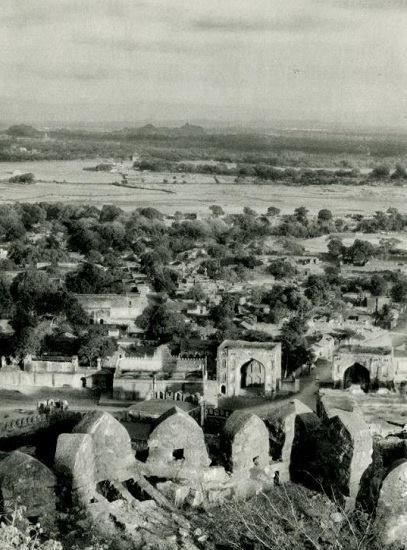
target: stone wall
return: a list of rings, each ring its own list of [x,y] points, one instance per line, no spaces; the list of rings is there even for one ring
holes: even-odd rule
[[[75,372],[68,373],[58,372],[28,372],[20,370],[16,368],[8,369],[0,369],[0,388],[8,390],[17,390],[26,394],[31,394],[36,392],[38,388],[42,387],[57,388],[61,388],[65,386],[72,388],[79,389],[83,387],[83,378],[86,377],[86,387],[92,387],[92,374],[98,371],[95,369],[79,369]]]

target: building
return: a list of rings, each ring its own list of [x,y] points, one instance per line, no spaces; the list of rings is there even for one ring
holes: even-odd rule
[[[402,351],[394,352],[392,346],[374,347],[349,345],[340,347],[335,354],[332,366],[332,378],[334,386],[339,388],[347,388],[353,385],[360,385],[363,390],[367,392],[370,389],[382,386],[390,388],[398,388],[407,383],[407,353]]]
[[[139,285],[138,292],[122,294],[77,294],[77,299],[94,324],[102,324],[133,325],[135,321],[141,314],[148,304],[148,295],[151,289],[146,285]]]
[[[200,354],[192,354],[184,353],[177,355],[172,355],[169,349],[165,344],[152,350],[139,349],[134,353],[130,351],[120,351],[115,363],[115,372],[113,380],[113,398],[123,400],[136,400],[156,398],[160,399],[193,400],[196,394],[203,394],[204,375],[207,367],[206,357]]]
[[[236,341],[226,340],[219,346],[217,354],[217,380],[219,393],[224,396],[232,396],[254,394],[270,396],[276,392],[281,378],[281,343]]]
[[[54,356],[34,357],[27,355],[24,360],[22,368],[15,362],[7,363],[4,357],[1,358],[0,378],[0,389],[17,390],[28,394],[33,393],[40,388],[46,387],[51,388],[70,388],[79,389],[94,386],[94,377],[100,373],[100,368],[79,367],[77,356],[70,357]]]

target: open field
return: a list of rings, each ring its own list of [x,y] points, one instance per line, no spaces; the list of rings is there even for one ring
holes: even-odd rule
[[[234,184],[232,177],[219,177],[220,184],[215,184],[213,176],[196,174],[142,173],[139,185],[154,188],[141,190],[109,185],[120,180],[120,174],[84,171],[83,166],[93,166],[97,163],[93,161],[53,161],[0,163],[0,180],[8,178],[16,170],[34,173],[37,179],[44,180],[32,185],[27,186],[16,184],[0,183],[0,203],[15,202],[48,202],[59,201],[72,204],[94,204],[98,206],[108,203],[115,204],[125,209],[133,209],[137,207],[153,206],[166,213],[171,213],[176,210],[206,212],[210,204],[219,204],[229,212],[238,212],[246,205],[263,212],[272,204],[281,209],[283,213],[292,212],[296,206],[304,205],[312,212],[316,212],[322,208],[330,208],[336,216],[360,212],[366,214],[396,206],[402,212],[407,213],[407,188],[387,185],[377,185],[347,186],[341,185],[294,187],[274,184],[266,185]],[[178,182],[185,178],[186,184],[162,183],[164,178],[171,182],[176,174]],[[163,188],[175,193],[162,193]]]

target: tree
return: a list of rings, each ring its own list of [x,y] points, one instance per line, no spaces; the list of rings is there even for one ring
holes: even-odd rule
[[[76,271],[67,274],[65,282],[68,291],[80,294],[97,294],[110,293],[123,294],[125,290],[121,275],[113,270],[106,270],[88,262],[85,262],[80,265]]]
[[[163,300],[158,303],[152,304],[146,307],[140,316],[136,319],[136,324],[145,331],[145,335],[147,339],[155,340],[163,343],[172,341],[173,339],[184,338],[189,334],[189,329],[182,315],[170,308],[169,304]]]
[[[217,205],[213,205],[208,208],[211,210],[213,216],[215,217],[219,217],[224,215],[225,214],[223,208]]]
[[[13,302],[10,290],[10,285],[4,277],[0,276],[0,314],[3,318],[7,318],[10,315],[13,303]]]
[[[283,324],[281,331],[281,337],[283,357],[283,362],[286,372],[292,372],[304,364],[309,365],[313,362],[313,357],[312,353],[309,349],[305,339],[305,335],[307,331],[307,326],[304,318],[300,316],[293,316],[290,320]]]
[[[378,274],[373,274],[370,280],[369,288],[373,296],[380,296],[385,294],[387,289],[387,283],[386,279],[382,276]]]
[[[329,254],[334,258],[337,259],[341,257],[343,255],[345,248],[341,239],[337,238],[331,238],[327,246]]]
[[[407,177],[407,172],[405,168],[400,164],[396,164],[395,170],[391,176],[392,179],[406,179]]]
[[[303,223],[307,221],[308,209],[303,206],[299,207],[297,207],[294,211],[294,215],[297,220],[301,223]]]
[[[257,212],[249,207],[248,208],[247,206],[243,208],[243,214],[246,216],[252,217],[256,217],[257,216]]]
[[[214,322],[215,326],[219,326],[227,320],[232,321],[236,313],[237,308],[238,304],[238,298],[233,295],[227,294],[222,297],[221,302],[211,308],[209,313],[210,319]]]
[[[326,276],[322,275],[310,275],[305,283],[305,289],[304,293],[307,298],[315,305],[319,305],[325,303],[329,301],[330,295],[330,287],[328,282]]]
[[[278,259],[270,262],[267,267],[267,271],[277,279],[288,279],[294,277],[298,271],[296,269],[290,262],[283,259]]]
[[[374,179],[387,179],[390,175],[390,170],[388,166],[384,165],[378,165],[371,171],[370,176]]]
[[[367,263],[375,254],[375,247],[370,242],[358,239],[356,239],[351,247],[347,248],[345,255],[354,265],[363,265]]]
[[[376,320],[376,323],[381,327],[387,329],[391,328],[391,325],[393,321],[394,317],[393,313],[389,304],[384,304],[381,310],[377,311],[375,316]]]
[[[112,222],[121,215],[123,214],[123,210],[115,205],[103,205],[103,206],[100,213],[99,220],[101,222]]]
[[[267,210],[267,215],[272,217],[277,216],[279,215],[281,211],[280,209],[273,206],[269,206]]]
[[[392,300],[399,303],[405,303],[407,300],[407,280],[403,279],[395,283],[392,288],[390,293],[391,295]]]
[[[90,366],[94,366],[96,362],[97,358],[102,358],[110,356],[117,350],[117,344],[115,340],[108,337],[108,329],[104,326],[97,325],[89,327],[88,331],[80,338],[79,343],[78,358],[84,363]]]
[[[332,212],[328,209],[321,209],[318,213],[318,221],[321,222],[328,222],[332,220],[333,216],[332,217]]]

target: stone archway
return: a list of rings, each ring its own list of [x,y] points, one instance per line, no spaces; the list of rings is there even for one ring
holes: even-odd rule
[[[355,363],[347,368],[344,373],[343,378],[343,385],[345,389],[353,385],[359,385],[363,391],[367,392],[369,390],[370,382],[370,374],[368,369],[364,366],[359,363]]]
[[[259,361],[252,358],[241,366],[240,371],[240,388],[241,392],[245,393],[247,392],[260,393],[264,391],[265,383],[265,378],[266,374],[264,365]]]

